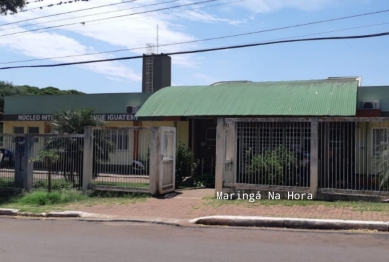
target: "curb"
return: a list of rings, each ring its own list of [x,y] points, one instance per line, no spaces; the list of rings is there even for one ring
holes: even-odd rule
[[[0,209],[0,216],[12,216],[33,217],[41,217],[62,218],[75,218],[86,217],[90,217],[93,215],[88,213],[77,211],[70,211],[58,212],[40,213],[20,212],[19,210],[15,209]]]
[[[47,213],[38,213],[20,212],[16,209],[0,209],[0,216],[26,217],[33,218],[78,218],[77,221],[92,222],[103,222],[115,223],[119,222],[132,223],[140,223],[161,225],[174,226],[178,227],[181,226],[194,226],[186,219],[159,218],[141,217],[134,217],[118,218],[113,216],[89,213],[78,211],[51,212]]]
[[[291,218],[258,217],[237,216],[211,216],[207,217],[202,217],[190,220],[190,223],[196,224],[207,225],[249,227],[276,227],[281,228],[304,229],[333,230],[374,230],[382,232],[389,232],[389,222],[377,221],[365,221],[343,220],[307,219]]]

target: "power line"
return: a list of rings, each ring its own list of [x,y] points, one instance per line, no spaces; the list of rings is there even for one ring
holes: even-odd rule
[[[286,29],[299,27],[317,24],[328,22],[343,20],[353,18],[365,16],[372,15],[389,12],[389,8],[384,10],[382,10],[347,16],[336,18],[329,19],[306,23],[289,26],[275,28],[271,29],[256,31],[252,32],[226,36],[225,38],[240,36],[260,33],[273,31]],[[37,31],[61,27],[69,25],[77,25],[82,22],[78,22],[76,23],[68,24],[49,27],[45,28],[41,28],[27,31],[11,33],[10,34],[0,35],[1,36],[6,36],[26,34]],[[89,22],[93,22],[97,21],[110,19],[115,18],[134,15],[143,13],[143,12],[139,12],[140,13],[135,13],[124,15],[113,17],[104,18],[95,20],[87,21]],[[208,1],[194,3],[192,4],[197,4],[207,2],[219,1],[217,0],[210,0]],[[146,13],[150,12],[161,11],[160,9],[155,10],[143,11]],[[162,9],[170,9],[170,7],[166,8],[160,8]],[[192,5],[191,3],[186,5]],[[214,38],[210,38],[211,41]]]
[[[58,6],[64,4],[69,4],[79,2],[87,2],[91,0],[72,0],[70,1],[62,1],[55,4],[51,4],[43,6],[39,6],[24,10],[20,11],[21,12],[25,12],[37,9],[42,9],[48,7]],[[11,15],[14,15],[18,13],[16,13],[11,13]]]
[[[32,59],[26,60],[12,61],[1,63],[0,64],[7,64],[25,62],[48,60],[62,58],[66,58],[84,56],[109,53],[114,53],[126,51],[136,50],[145,48],[143,45],[142,47],[128,48],[115,50],[98,52],[83,54],[72,55],[53,57],[48,58]],[[229,4],[239,2],[246,1],[244,0],[238,0],[236,1],[224,2],[224,3],[209,5],[203,6],[196,8],[188,8],[183,10],[197,10],[201,8],[204,8],[217,6]],[[160,47],[184,44],[188,43],[192,43],[194,41],[200,41],[198,40],[194,40],[192,41],[188,41],[175,43],[163,44],[158,46]],[[203,41],[207,41],[207,39],[203,39]]]
[[[45,0],[36,0],[34,1],[28,1],[27,0],[26,5],[31,3],[42,2]]]
[[[291,28],[305,26],[314,24],[327,22],[356,17],[369,14],[374,14],[378,12],[389,11],[389,10],[380,11],[362,14],[345,17],[335,18],[324,20],[300,24],[289,26],[280,27],[269,29],[238,34],[228,35],[216,37],[202,39],[187,41],[172,43],[164,44],[158,46],[163,47],[177,45],[193,43],[217,40],[236,37],[262,33],[267,32],[289,29]],[[83,56],[111,53],[115,53],[119,52],[136,50],[145,48],[144,47],[138,47],[121,49],[108,51],[96,52],[84,54],[63,56],[53,57],[48,58],[34,59],[5,62],[0,64],[6,64],[23,62],[27,62],[47,60],[62,58],[67,58]],[[381,25],[388,24],[386,23],[379,23],[381,24],[376,24],[364,26],[350,28],[338,30],[330,31],[326,32],[328,33],[347,30]],[[305,36],[317,35],[315,34],[309,34]]]
[[[43,18],[51,17],[60,15],[73,13],[85,11],[95,9],[102,8],[104,7],[117,5],[134,2],[140,0],[130,0],[126,1],[123,1],[119,3],[116,3],[104,5],[89,8],[79,9],[77,10],[60,13],[49,15],[38,17],[22,20],[14,22],[7,23],[5,24],[1,24],[0,26],[5,26],[18,23],[23,22],[40,19]]]
[[[157,3],[139,6],[133,7],[117,10],[106,12],[96,13],[82,16],[66,18],[55,20],[45,22],[29,24],[23,26],[34,26],[42,24],[46,24],[49,23],[75,19],[82,18],[86,17],[112,13],[125,11],[126,10],[130,10],[140,8],[148,7],[152,6],[165,4],[179,1],[181,0],[171,0],[169,1],[168,1]],[[15,28],[19,28],[19,26],[9,28],[1,30],[3,31],[10,30]],[[79,23],[78,21],[77,25]]]
[[[113,53],[143,49],[146,48],[143,46],[141,47],[130,48],[124,49],[120,49],[116,50],[99,52],[84,54],[76,55],[72,55],[56,57],[45,58],[37,59],[23,60],[0,63],[0,65],[5,64],[19,63],[26,62],[39,61],[56,59],[63,58],[69,58],[83,56],[100,54]],[[389,22],[384,23],[374,24],[369,25],[354,27],[346,28],[335,30],[327,31],[316,33],[302,35],[284,38],[281,38],[273,40],[272,41],[288,39],[292,39],[298,37],[304,37],[316,35],[325,34],[343,31],[357,29],[365,28],[369,27],[378,26],[389,24]],[[166,44],[160,44],[159,47],[163,47],[191,43],[194,41],[185,41],[183,42],[172,43]],[[196,41],[207,41],[210,39],[203,39],[201,40],[193,40]]]
[[[278,44],[285,43],[299,42],[312,41],[335,40],[356,39],[370,38],[377,37],[385,36],[389,35],[389,32],[383,32],[383,33],[363,35],[333,37],[310,38],[286,40],[256,43],[250,44],[236,45],[221,47],[202,49],[186,51],[175,52],[162,54],[163,55],[170,55],[168,56],[177,55],[188,54],[209,52],[222,50],[244,48],[258,46]],[[9,67],[4,67],[0,68],[0,70],[14,69],[23,68],[32,68],[55,67],[72,65],[87,64],[92,63],[107,62],[125,60],[139,59],[144,57],[143,55],[141,56],[135,56],[115,58],[108,59],[92,60],[82,61],[78,62],[64,63],[44,65],[32,65]]]
[[[203,8],[230,4],[240,2],[247,1],[245,0],[236,0],[234,1],[224,2],[222,3],[210,5],[204,5],[196,8],[190,7],[183,8],[179,10],[180,12],[186,10],[197,10]],[[158,14],[150,14],[152,13],[141,16],[143,17],[137,16],[126,17],[121,19],[117,19],[114,21],[118,23],[122,21],[127,21],[131,19],[137,19],[146,17],[150,17],[160,15]],[[98,25],[108,23],[112,21],[98,21],[92,24],[94,25]],[[69,30],[78,27],[79,25],[83,23],[81,21],[80,24],[76,24],[72,26],[67,26],[66,29]],[[172,11],[164,11],[163,14],[168,14],[175,13],[178,11],[172,9]],[[61,30],[59,29],[55,29],[55,28],[51,30],[49,29],[44,31],[52,31]],[[87,26],[90,24],[86,24],[82,26]],[[223,1],[221,0],[216,0],[219,1]],[[6,30],[1,30],[4,31]],[[30,32],[25,32],[28,33]]]
[[[205,1],[204,1],[192,3],[181,5],[173,6],[162,8],[134,13],[129,14],[110,17],[86,21],[60,25],[42,28],[35,29],[27,31],[18,32],[1,35],[0,36],[4,37],[5,36],[19,35],[23,35],[31,33],[48,29],[58,28],[67,26],[71,25],[82,24],[93,22],[106,20],[118,18],[122,17],[135,15],[153,12],[163,11],[166,10],[178,8],[186,6],[190,6],[205,3],[218,1],[220,0],[207,0]]]

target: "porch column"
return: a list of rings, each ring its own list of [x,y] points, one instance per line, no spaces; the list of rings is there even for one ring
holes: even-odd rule
[[[226,136],[225,123],[224,118],[218,118],[217,120],[216,137],[216,159],[215,180],[215,197],[217,193],[218,192],[222,192],[223,186],[223,181],[225,169],[226,140]]]
[[[319,152],[318,145],[318,118],[312,118],[311,121],[311,138],[310,159],[310,190],[314,199],[317,199],[318,185],[318,178],[319,174],[318,169],[318,150]]]

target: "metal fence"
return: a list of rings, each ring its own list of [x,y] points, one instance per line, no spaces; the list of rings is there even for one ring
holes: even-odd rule
[[[142,127],[124,127],[122,128],[105,128],[93,130],[93,177],[91,185],[96,188],[132,189],[131,190],[149,192],[150,149],[150,129]]]
[[[118,128],[96,127],[86,127],[84,135],[35,134],[17,135],[2,135],[2,145],[0,157],[0,187],[10,187],[16,184],[27,190],[40,190],[81,189],[85,192],[88,188],[106,190],[114,190],[150,193],[154,195],[167,193],[175,190],[175,163],[176,131],[174,127],[128,127]]]
[[[19,149],[18,143],[21,137],[14,135],[4,134],[0,134],[0,188],[5,187],[9,187],[22,186],[16,182],[15,169],[16,165],[15,162],[15,158],[19,157],[18,151],[20,151]]]
[[[245,184],[251,184],[271,186],[277,186],[310,187],[310,167],[309,163],[310,145],[310,122],[296,122],[280,120],[275,120],[271,122],[256,121],[244,122],[236,122],[236,143],[237,153],[236,157],[237,161],[236,170],[237,168],[236,183]]]
[[[355,191],[384,192],[389,192],[389,141],[388,139],[389,121],[379,120],[367,121],[362,119],[338,122],[319,122],[319,188],[324,189],[338,189]]]
[[[28,160],[32,162],[33,170],[33,179],[32,184],[33,190],[56,190],[73,188],[77,189],[81,189],[83,168],[83,154],[84,140],[83,135],[41,135],[35,134],[30,137],[32,144],[30,157]]]

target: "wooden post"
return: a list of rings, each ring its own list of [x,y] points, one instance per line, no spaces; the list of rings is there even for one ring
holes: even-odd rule
[[[223,186],[223,182],[225,169],[226,151],[226,136],[225,123],[224,118],[218,118],[217,120],[216,137],[216,160],[215,181],[215,196],[216,196],[218,192],[222,192]]]
[[[310,190],[312,194],[313,199],[317,199],[318,185],[318,153],[319,149],[318,144],[318,118],[312,118],[311,121],[311,139],[310,160]]]
[[[93,131],[92,127],[85,127],[84,130],[84,140],[83,161],[82,186],[82,190],[84,193],[87,191],[89,183],[92,181],[93,169]]]

